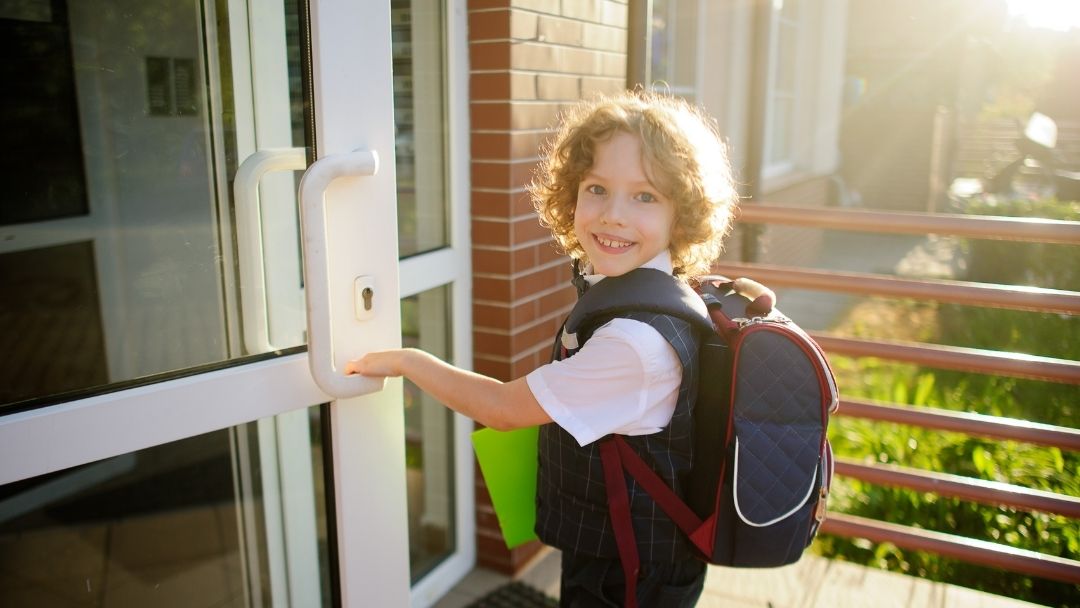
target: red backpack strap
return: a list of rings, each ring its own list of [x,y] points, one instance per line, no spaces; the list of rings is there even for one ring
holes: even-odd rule
[[[624,607],[629,608],[636,608],[636,584],[640,569],[640,561],[631,519],[629,500],[619,452],[615,439],[603,439],[600,444],[600,452],[603,465],[609,513],[624,574],[625,584],[625,592]]]
[[[684,501],[670,487],[626,442],[620,435],[614,435],[612,441],[618,448],[621,464],[632,477],[637,481],[668,516],[706,556],[711,554],[711,549],[698,545],[698,531],[704,523]]]
[[[695,533],[704,525],[702,521],[668,485],[662,478],[657,475],[620,435],[614,435],[600,442],[600,453],[603,466],[609,513],[625,578],[625,607],[636,608],[636,584],[640,569],[640,560],[633,528],[628,494],[623,468],[633,477],[704,555],[711,555],[711,549],[699,544],[701,536]]]

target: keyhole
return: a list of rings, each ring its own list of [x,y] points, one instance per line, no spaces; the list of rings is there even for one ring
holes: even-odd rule
[[[363,301],[364,309],[369,312],[372,308],[372,302],[374,293],[372,287],[365,287],[361,293]]]

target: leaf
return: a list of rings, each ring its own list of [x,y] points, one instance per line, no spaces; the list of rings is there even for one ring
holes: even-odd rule
[[[989,456],[986,450],[980,446],[975,448],[972,454],[972,461],[975,467],[976,471],[985,475],[989,472],[990,464]]]
[[[1063,473],[1065,468],[1065,464],[1063,455],[1061,449],[1053,446],[1050,450],[1051,455],[1054,460],[1054,464],[1055,470],[1059,473]]]
[[[916,386],[914,398],[912,402],[915,405],[919,405],[923,406],[928,405],[929,399],[932,394],[935,382],[935,375],[930,373],[926,373],[919,376]]]

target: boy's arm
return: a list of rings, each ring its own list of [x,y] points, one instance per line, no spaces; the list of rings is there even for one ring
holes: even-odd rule
[[[405,376],[424,391],[453,410],[495,430],[509,430],[547,423],[553,421],[536,400],[523,377],[507,383],[455,367],[423,351],[410,348],[369,353],[360,359],[348,362],[345,373],[372,376]]]

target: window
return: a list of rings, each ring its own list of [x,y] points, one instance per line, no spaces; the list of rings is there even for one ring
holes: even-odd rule
[[[702,105],[718,121],[721,133],[729,142],[736,167],[747,165],[753,113],[764,110],[763,169],[766,191],[782,186],[795,177],[827,175],[835,171],[838,163],[838,134],[847,29],[847,3],[839,0],[771,0],[763,4],[733,0],[654,0],[651,39],[651,79],[654,85]],[[766,57],[756,57],[759,45],[756,21],[758,9],[768,11]],[[760,75],[765,81],[764,101],[754,99],[755,80]],[[755,73],[756,65],[764,65],[762,74]],[[765,108],[751,107],[752,103],[765,103]]]
[[[763,173],[768,191],[770,180],[784,182],[793,176],[825,175],[835,171],[839,160],[838,151],[840,100],[845,62],[847,23],[846,3],[829,0],[772,0],[770,26],[763,164]]]
[[[799,77],[807,66],[801,65],[799,59],[805,55],[798,52],[801,34],[806,29],[803,21],[801,8],[803,3],[798,0],[774,0],[771,21],[769,69],[765,133],[764,174],[770,176],[790,172],[796,165],[794,145],[797,135],[798,122],[796,112],[800,105],[801,84]]]
[[[692,101],[697,98],[698,86],[698,63],[697,25],[699,21],[699,0],[654,0],[652,20],[650,78],[655,87]]]

